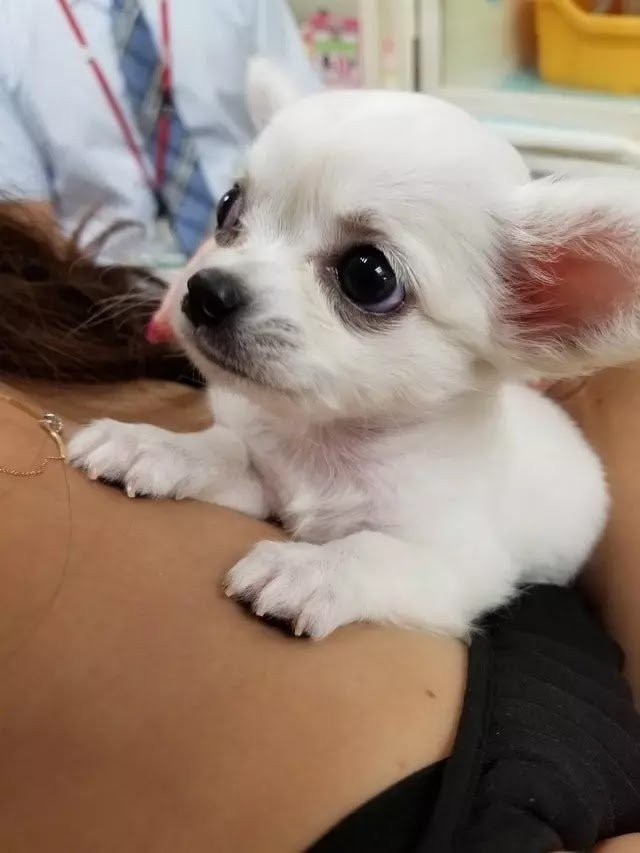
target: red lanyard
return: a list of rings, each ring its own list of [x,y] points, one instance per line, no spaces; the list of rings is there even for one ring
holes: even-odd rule
[[[68,0],[57,0],[76,39],[86,56],[87,61],[97,80],[123,136],[125,142],[141,171],[145,181],[153,192],[161,190],[164,180],[171,119],[172,64],[170,46],[169,0],[159,0],[162,45],[160,81],[162,104],[158,121],[155,166],[155,176],[151,175],[144,154],[139,145],[125,114],[116,97],[99,63],[92,54],[88,41],[76,18]]]

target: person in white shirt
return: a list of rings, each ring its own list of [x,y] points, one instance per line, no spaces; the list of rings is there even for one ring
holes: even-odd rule
[[[274,57],[305,91],[318,87],[286,0],[0,0],[0,196],[4,202],[27,204],[45,220],[55,217],[66,233],[72,232],[89,212],[95,214],[82,235],[86,241],[116,221],[133,224],[108,244],[108,259],[153,262],[168,253],[178,259],[188,256],[211,229],[216,203],[232,182],[243,150],[251,139],[252,130],[244,99],[244,83],[248,58],[257,54]]]

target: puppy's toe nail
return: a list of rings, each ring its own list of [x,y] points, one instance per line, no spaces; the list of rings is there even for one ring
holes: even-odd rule
[[[136,498],[136,492],[133,486],[131,485],[127,485],[126,488],[126,493],[129,498],[134,499]]]
[[[99,477],[98,472],[93,468],[89,468],[87,471],[88,480],[89,479],[93,481],[97,481]]]

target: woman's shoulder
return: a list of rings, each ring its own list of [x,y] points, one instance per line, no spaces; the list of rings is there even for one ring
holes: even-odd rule
[[[166,835],[168,824],[187,809],[191,831],[217,849],[251,849],[257,830],[281,849],[302,849],[357,806],[404,777],[447,756],[455,735],[466,680],[466,648],[455,640],[391,628],[353,626],[320,643],[295,639],[249,616],[223,594],[222,579],[231,566],[259,540],[283,535],[276,528],[216,506],[193,502],[130,500],[117,489],[89,481],[80,471],[54,466],[34,478],[0,478],[3,524],[14,533],[0,542],[0,637],[12,663],[3,670],[0,712],[7,732],[22,730],[26,737],[18,743],[14,735],[1,773],[17,779],[7,813],[17,814],[34,797],[41,780],[55,773],[57,782],[34,821],[44,828],[48,809],[59,816],[77,800],[80,777],[84,797],[100,802],[106,846],[125,851],[131,819],[145,823],[145,832]],[[15,409],[0,406],[0,447],[19,466],[39,457],[48,437]],[[90,404],[93,388],[83,392],[89,400],[42,393],[32,399],[68,418]],[[76,850],[82,825],[75,810],[58,848]],[[262,804],[253,821],[247,821],[247,803]],[[34,773],[18,773],[19,767],[33,767]],[[42,749],[45,739],[57,749]],[[130,414],[142,418],[132,403]]]

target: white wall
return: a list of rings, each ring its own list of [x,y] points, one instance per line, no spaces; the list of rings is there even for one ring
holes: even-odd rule
[[[445,80],[448,85],[476,85],[491,86],[499,83],[511,67],[513,46],[510,37],[514,4],[508,0],[492,1],[488,0],[447,0],[442,4],[443,12],[444,38],[442,44]]]

